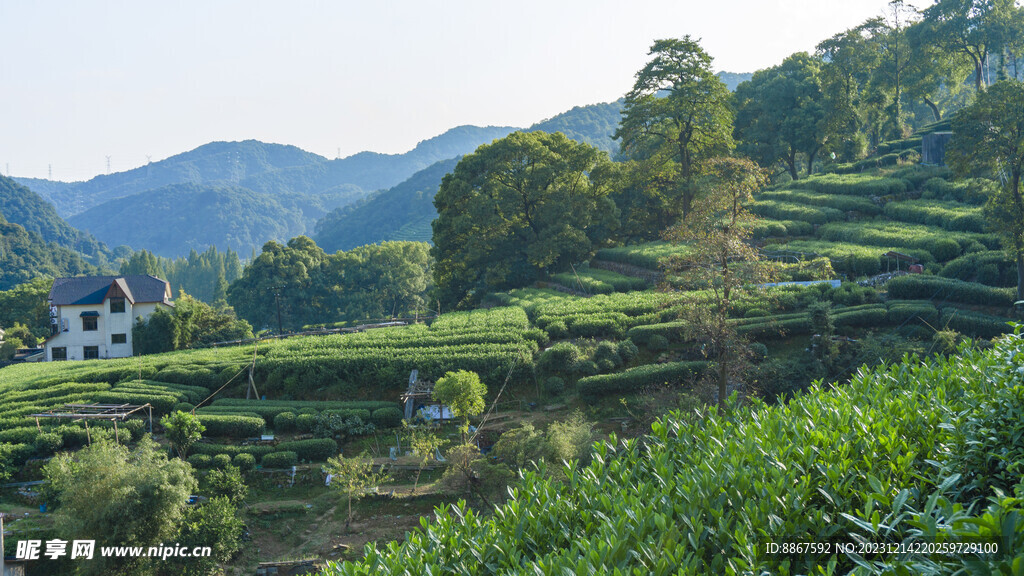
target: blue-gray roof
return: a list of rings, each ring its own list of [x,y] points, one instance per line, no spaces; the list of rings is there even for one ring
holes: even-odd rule
[[[133,303],[164,302],[169,300],[169,283],[151,275],[130,275],[126,276],[96,276],[55,279],[48,298],[54,306],[102,304],[113,284],[117,283]]]

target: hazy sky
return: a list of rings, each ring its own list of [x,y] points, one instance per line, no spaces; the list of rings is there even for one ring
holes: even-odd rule
[[[331,158],[364,150],[395,153],[409,150],[418,142],[461,124],[526,126],[579,105],[616,100],[628,90],[654,38],[698,36],[719,70],[745,72],[774,65],[793,52],[812,49],[821,40],[882,12],[887,0],[536,1],[532,0],[382,1],[231,0],[86,2],[0,0],[0,170],[5,175],[46,177],[51,164],[53,179],[78,180],[106,172],[108,154],[112,171],[125,170],[182,152],[210,141],[254,139],[294,145]]]

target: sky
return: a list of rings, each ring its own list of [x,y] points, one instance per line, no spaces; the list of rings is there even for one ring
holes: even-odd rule
[[[453,127],[465,124],[527,126],[576,106],[616,100],[630,89],[654,39],[692,35],[713,56],[716,71],[749,72],[774,65],[793,52],[812,51],[819,41],[882,13],[887,0],[635,0],[627,1],[348,0],[34,1],[0,0],[0,174],[70,181],[87,179],[108,171],[122,171],[192,149],[207,142],[253,139],[291,145],[331,158],[365,150],[398,154]]]

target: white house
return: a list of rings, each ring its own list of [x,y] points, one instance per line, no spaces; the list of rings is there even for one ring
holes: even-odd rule
[[[45,341],[46,361],[132,357],[133,353],[132,340],[132,328],[136,318],[147,318],[161,306],[168,310],[172,308],[170,283],[150,275],[61,278],[55,279],[49,295],[52,336]]]

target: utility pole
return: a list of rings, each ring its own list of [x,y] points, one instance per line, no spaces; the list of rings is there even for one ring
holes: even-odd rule
[[[111,156],[107,154],[106,159],[106,173],[110,175],[111,169]]]

